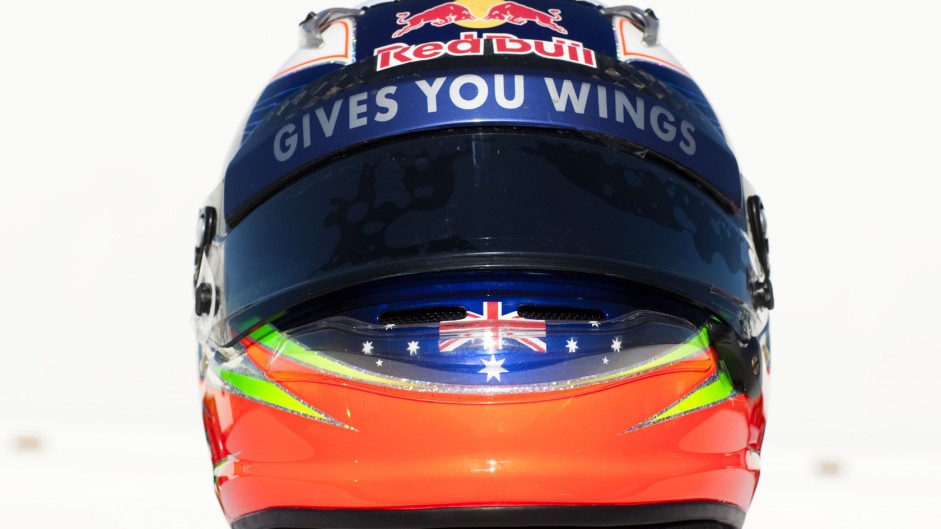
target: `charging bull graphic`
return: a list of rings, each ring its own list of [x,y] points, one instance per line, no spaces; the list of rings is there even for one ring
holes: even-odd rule
[[[429,23],[436,27],[442,27],[460,21],[476,20],[477,18],[472,13],[469,8],[454,2],[442,4],[410,16],[410,12],[403,12],[397,13],[397,24],[405,26],[393,33],[392,37],[397,38],[409,32],[419,28]]]
[[[560,9],[550,9],[545,12],[511,1],[504,1],[490,8],[483,20],[501,20],[516,25],[522,25],[531,21],[540,26],[548,28],[562,34],[567,34],[567,30],[555,23],[561,19]]]
[[[457,0],[433,7],[415,14],[408,12],[397,12],[397,23],[403,27],[394,32],[392,37],[397,38],[428,24],[437,27],[455,24],[470,28],[494,27],[503,23],[521,25],[531,22],[564,35],[568,33],[566,29],[557,23],[562,19],[559,9],[538,10],[513,1],[497,2],[490,6],[478,7],[480,3],[466,6],[464,0]]]

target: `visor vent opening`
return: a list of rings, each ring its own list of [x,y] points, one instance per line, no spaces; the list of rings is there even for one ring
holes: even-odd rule
[[[518,309],[517,314],[525,319],[548,320],[583,321],[601,321],[605,319],[605,315],[603,311],[594,309],[588,309],[568,307],[550,306],[522,305]]]
[[[413,324],[434,323],[446,321],[460,320],[466,318],[467,312],[464,307],[454,306],[448,306],[444,307],[430,307],[414,309],[384,312],[379,315],[379,323],[385,325],[393,324],[398,325]]]

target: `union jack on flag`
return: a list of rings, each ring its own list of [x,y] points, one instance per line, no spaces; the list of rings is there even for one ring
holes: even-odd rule
[[[536,352],[545,353],[547,349],[546,342],[540,338],[546,338],[546,322],[542,320],[535,320],[523,318],[515,311],[503,314],[502,302],[484,302],[482,314],[468,310],[465,318],[460,320],[441,322],[439,326],[439,352],[453,352],[472,341],[479,340],[487,351],[502,350],[506,340],[514,341]]]

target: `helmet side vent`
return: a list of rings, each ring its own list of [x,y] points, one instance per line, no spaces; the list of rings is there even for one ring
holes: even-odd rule
[[[602,310],[555,306],[527,305],[521,305],[518,309],[517,314],[525,319],[548,320],[585,321],[601,321],[605,319],[605,314]]]
[[[379,323],[385,325],[393,324],[398,325],[413,324],[434,323],[445,321],[461,320],[467,317],[467,311],[464,307],[456,306],[443,306],[439,307],[426,307],[415,309],[382,312],[379,317]]]

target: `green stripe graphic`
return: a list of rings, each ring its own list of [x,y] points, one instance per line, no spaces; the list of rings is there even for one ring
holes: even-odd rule
[[[222,370],[218,373],[222,379],[245,396],[250,398],[313,418],[328,422],[335,423],[335,420],[302,402],[291,395],[272,382],[260,379],[230,371]]]

